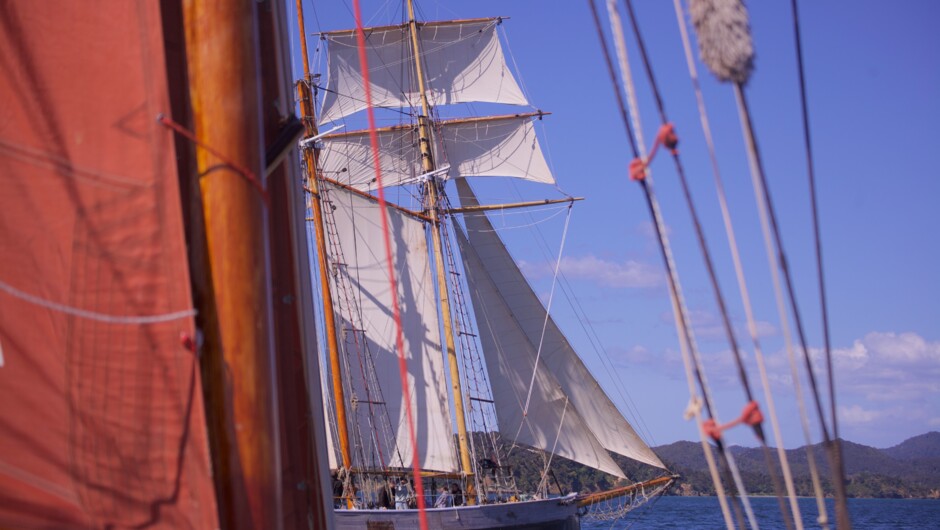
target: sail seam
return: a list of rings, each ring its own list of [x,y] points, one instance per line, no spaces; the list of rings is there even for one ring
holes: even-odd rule
[[[154,315],[137,315],[133,316],[105,314],[71,306],[43,298],[20,290],[0,280],[0,289],[14,297],[33,304],[73,316],[111,324],[122,324],[139,325],[163,323],[195,316],[198,311],[194,309],[189,309]]]

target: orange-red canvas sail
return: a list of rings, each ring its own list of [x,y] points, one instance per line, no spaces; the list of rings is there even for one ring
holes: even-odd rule
[[[0,314],[0,528],[79,527],[214,528],[218,526],[197,360],[181,339],[195,333],[173,136],[155,117],[170,110],[160,6],[157,1],[111,2],[4,2],[0,26]]]

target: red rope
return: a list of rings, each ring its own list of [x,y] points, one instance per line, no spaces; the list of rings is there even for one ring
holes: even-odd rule
[[[370,141],[378,191],[378,196],[391,292],[393,297],[392,304],[393,314],[396,326],[396,342],[398,353],[399,368],[408,423],[410,440],[413,451],[413,474],[419,514],[419,523],[422,530],[428,530],[426,507],[421,479],[419,452],[415,432],[415,423],[411,406],[411,399],[408,383],[408,376],[404,350],[400,310],[397,298],[398,293],[391,248],[390,233],[386,212],[387,206],[385,199],[380,166],[378,140],[371,96],[368,61],[359,0],[353,0],[358,52],[363,78],[367,108]]]
[[[677,146],[678,140],[673,123],[665,123],[660,128],[648,156],[644,159],[638,157],[633,159],[629,165],[629,171],[630,179],[636,181],[645,179],[646,174],[646,170],[649,163],[654,157],[660,145],[664,146],[674,155],[678,154]]]
[[[763,422],[763,416],[756,401],[750,401],[744,407],[741,414],[738,418],[723,425],[718,425],[712,417],[702,423],[702,428],[705,433],[716,441],[720,439],[723,431],[743,423],[753,427]]]
[[[169,128],[205,150],[223,162],[232,169],[244,177],[252,186],[256,188],[261,195],[266,206],[270,207],[270,200],[269,195],[256,175],[248,169],[236,163],[213,148],[198,139],[195,134],[170,118],[162,114],[158,115],[158,122],[164,126]]]

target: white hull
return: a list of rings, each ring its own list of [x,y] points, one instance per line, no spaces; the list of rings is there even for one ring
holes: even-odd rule
[[[471,530],[496,529],[530,530],[539,529],[580,530],[580,522],[573,496],[570,497],[511,503],[445,508],[430,508],[426,510],[428,528],[450,530],[448,529]],[[419,530],[418,510],[334,510],[335,527],[340,530]]]

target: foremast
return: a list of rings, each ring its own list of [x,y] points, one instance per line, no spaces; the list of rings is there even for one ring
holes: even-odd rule
[[[451,386],[458,430],[458,441],[462,471],[469,477],[472,473],[469,444],[455,343],[452,319],[441,240],[441,225],[438,207],[438,192],[436,182],[432,174],[435,170],[430,141],[428,122],[430,118],[430,105],[427,98],[417,30],[417,24],[414,14],[413,0],[407,0],[410,32],[422,110],[418,117],[419,137],[419,145],[424,173],[429,175],[426,184],[428,199],[428,211],[432,221],[432,242],[437,276],[438,290],[444,329],[444,337],[450,374]]]
[[[336,330],[335,313],[329,279],[324,221],[317,175],[318,151],[310,142],[303,150],[306,181],[311,196],[310,201],[315,231],[319,276],[324,307],[323,311],[337,424],[338,438],[344,474],[348,473],[352,466],[349,440],[344,388],[342,378],[340,355]],[[305,139],[310,139],[316,136],[318,132],[312,104],[313,100],[310,90],[311,77],[309,68],[303,15],[302,0],[297,0],[296,5],[304,69],[304,79],[297,83],[298,96],[305,130]],[[347,497],[347,504],[351,507],[352,499]]]

